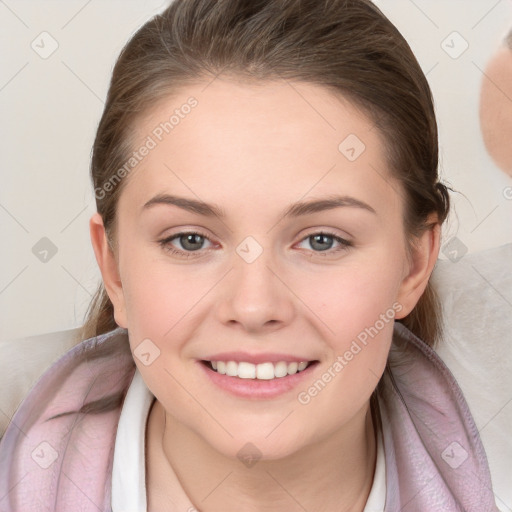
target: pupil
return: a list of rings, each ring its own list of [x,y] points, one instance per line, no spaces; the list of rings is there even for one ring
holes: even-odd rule
[[[200,235],[194,234],[189,234],[181,237],[182,239],[182,244],[184,248],[191,250],[195,250],[199,249],[202,241],[202,237]]]
[[[315,248],[315,244],[319,244],[320,245],[316,247],[320,250],[324,250],[328,249],[332,246],[333,240],[332,242],[332,237],[329,235],[318,234],[320,235],[315,235],[311,238],[313,239],[312,247]]]

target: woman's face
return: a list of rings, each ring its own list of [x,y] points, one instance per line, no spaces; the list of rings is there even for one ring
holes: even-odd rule
[[[389,175],[381,137],[371,121],[351,105],[318,86],[302,83],[276,82],[250,85],[220,79],[190,87],[163,103],[137,126],[137,165],[131,170],[119,201],[117,214],[118,266],[120,283],[112,295],[118,323],[127,328],[136,364],[148,386],[168,414],[220,452],[233,458],[246,443],[252,443],[266,459],[279,458],[327,438],[366,413],[369,399],[384,369],[392,337],[394,312],[401,319],[414,305],[406,289],[409,268],[402,222],[403,206],[398,184]],[[228,372],[239,372],[246,377],[257,371],[258,379],[224,375],[214,371],[206,361],[230,361]],[[296,362],[312,363],[304,370],[293,375]]]

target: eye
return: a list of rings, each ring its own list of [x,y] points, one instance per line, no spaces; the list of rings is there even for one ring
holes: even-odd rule
[[[334,234],[334,233],[323,232],[313,233],[304,238],[300,243],[308,242],[313,249],[314,252],[325,252],[334,253],[345,250],[353,246],[353,243]],[[332,248],[335,243],[339,245],[333,249]]]
[[[207,236],[199,232],[191,231],[189,232],[180,232],[164,239],[157,241],[165,250],[177,255],[181,255],[186,257],[195,256],[191,253],[204,249],[203,245],[206,240],[211,244]],[[172,242],[178,242],[180,247],[176,247]]]
[[[158,241],[162,248],[166,251],[176,255],[188,258],[195,257],[199,257],[206,241],[212,246],[214,245],[204,233],[194,231],[188,232],[180,232]],[[314,253],[322,253],[331,254],[346,250],[354,245],[353,243],[332,233],[322,231],[320,232],[311,234],[302,239],[301,243],[308,242]]]

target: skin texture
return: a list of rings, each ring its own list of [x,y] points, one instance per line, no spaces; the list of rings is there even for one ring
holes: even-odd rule
[[[347,101],[318,86],[304,83],[270,82],[249,85],[219,77],[211,83],[191,86],[158,105],[135,129],[138,140],[143,141],[157,125],[193,95],[199,104],[148,154],[127,179],[118,207],[115,255],[108,247],[100,215],[93,215],[90,225],[93,247],[119,325],[128,328],[132,351],[147,337],[161,352],[149,367],[134,359],[145,381],[157,400],[151,411],[147,431],[147,479],[150,510],[164,510],[177,498],[176,478],[199,511],[313,510],[362,511],[371,487],[376,457],[374,429],[369,411],[369,399],[384,369],[392,337],[392,320],[305,406],[296,397],[332,366],[338,355],[344,354],[358,334],[398,303],[400,319],[411,311],[424,290],[439,251],[439,228],[424,232],[409,259],[403,227],[403,204],[399,183],[392,179],[387,169],[383,141],[371,121]],[[197,361],[216,353],[236,350],[295,354],[302,359],[320,361],[304,385],[272,399],[260,400],[236,398],[210,383]],[[347,206],[292,218],[283,217],[284,210],[292,203],[323,198],[337,193],[364,201],[376,211]],[[165,192],[222,206],[226,218],[201,216],[170,205],[155,205],[142,211],[147,200]],[[158,241],[180,232],[197,229],[208,237],[194,257],[180,257],[167,252]],[[355,134],[367,147],[357,159],[350,162],[337,147],[350,134]],[[253,236],[264,252],[249,264],[235,250],[247,236]],[[251,469],[243,465],[236,455],[250,441],[263,456]],[[323,252],[309,236],[326,230],[352,242],[347,249],[330,238]],[[166,245],[185,250],[178,237]]]
[[[482,83],[480,99],[480,124],[485,145],[489,154],[497,165],[512,178],[512,146],[510,142],[512,138],[512,52],[507,46],[501,46],[488,63]]]

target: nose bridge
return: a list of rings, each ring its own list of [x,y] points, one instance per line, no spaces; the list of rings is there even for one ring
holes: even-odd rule
[[[235,322],[242,325],[249,330],[257,330],[268,325],[281,325],[290,321],[293,313],[292,295],[284,284],[277,276],[275,259],[271,247],[265,247],[253,236],[247,236],[236,247],[233,262],[233,269],[227,281],[223,302],[220,309],[223,322]]]
[[[236,252],[237,256],[234,260],[234,276],[235,286],[234,295],[242,300],[249,301],[257,301],[264,300],[267,304],[271,295],[275,294],[276,290],[275,275],[269,270],[272,268],[274,259],[272,254],[272,250],[269,246],[263,247],[264,240],[260,237],[261,243],[253,236],[247,236],[236,248]]]

